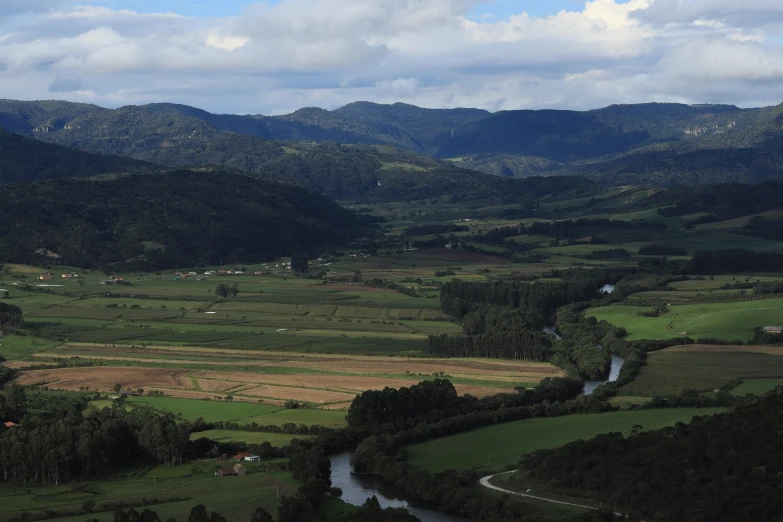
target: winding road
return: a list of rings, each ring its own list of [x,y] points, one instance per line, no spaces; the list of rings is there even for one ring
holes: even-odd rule
[[[584,505],[562,501],[555,500],[528,494],[507,490],[494,485],[490,483],[491,479],[498,476],[514,473],[517,471],[515,470],[480,478],[480,484],[484,487],[507,494],[522,497],[529,498],[546,502],[592,510],[598,510],[600,509],[590,506]],[[620,516],[625,516],[624,514],[615,512],[614,514]]]

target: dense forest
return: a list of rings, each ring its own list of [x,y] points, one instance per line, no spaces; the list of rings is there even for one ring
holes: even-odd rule
[[[39,263],[44,260],[37,252],[43,249],[50,251],[46,262],[88,268],[94,267],[151,269],[226,262],[243,263],[267,261],[277,256],[303,252],[318,254],[326,248],[342,244],[362,231],[364,226],[357,216],[324,197],[295,185],[218,171],[210,172],[179,171],[155,176],[131,176],[99,181],[62,180],[29,184],[17,184],[0,187],[0,221],[7,224],[0,229],[0,262]]]
[[[530,475],[557,488],[566,488],[622,506],[629,511],[632,519],[699,522],[750,520],[778,520],[783,512],[783,497],[780,493],[780,480],[783,473],[783,447],[780,442],[780,434],[783,429],[783,391],[779,389],[766,398],[729,414],[697,418],[690,424],[679,423],[674,427],[623,436],[618,433],[603,435],[588,441],[577,441],[557,449],[540,451],[522,459],[521,466]]]
[[[0,464],[3,481],[19,484],[31,482],[49,484],[56,484],[80,477],[94,475],[107,466],[138,462],[181,463],[186,457],[190,431],[189,425],[177,422],[172,414],[162,415],[151,408],[134,408],[127,412],[122,408],[106,408],[83,415],[85,403],[64,398],[47,398],[53,403],[46,405],[48,416],[24,416],[27,402],[24,390],[18,386],[11,386],[5,396],[5,411],[13,421],[25,420],[21,425],[0,432]]]
[[[145,162],[122,157],[91,154],[61,146],[48,144],[11,133],[0,127],[0,184],[76,177],[85,177],[116,173],[153,173],[163,171],[162,167]]]

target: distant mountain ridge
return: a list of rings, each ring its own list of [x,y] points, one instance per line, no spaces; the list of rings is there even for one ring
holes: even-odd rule
[[[694,184],[731,181],[754,182],[783,177],[778,151],[783,129],[778,120],[783,106],[749,109],[726,105],[689,105],[666,103],[619,105],[588,111],[536,110],[489,112],[477,109],[425,109],[400,103],[391,106],[359,101],[331,111],[308,107],[284,116],[245,115],[218,115],[188,106],[165,103],[111,110],[83,104],[0,101],[0,125],[30,137],[94,152],[122,155],[171,166],[219,164],[258,172],[262,170],[302,180],[335,198],[356,196],[355,191],[313,184],[314,175],[303,176],[291,149],[303,152],[314,143],[327,143],[385,145],[450,161],[452,166],[508,177],[535,175],[581,175],[608,184]],[[454,173],[449,164],[440,162],[435,170]],[[379,171],[377,162],[373,174],[362,182],[372,184]],[[396,161],[380,161],[387,174]],[[340,173],[331,168],[327,177],[333,181]],[[429,161],[419,157],[414,162],[417,168]],[[287,141],[288,148],[270,139]],[[380,154],[393,152],[376,148]],[[368,186],[358,192],[369,193]]]

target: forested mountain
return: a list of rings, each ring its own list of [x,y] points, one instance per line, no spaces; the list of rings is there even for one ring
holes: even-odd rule
[[[0,223],[0,262],[36,263],[43,259],[36,251],[49,250],[48,261],[72,266],[152,269],[224,262],[247,263],[269,260],[277,256],[304,253],[318,254],[328,247],[339,246],[362,231],[363,225],[357,216],[324,197],[299,186],[220,171],[214,172],[177,171],[153,176],[126,176],[108,180],[62,180],[0,186]]]
[[[144,162],[122,157],[91,154],[65,147],[43,143],[8,132],[0,127],[0,184],[13,182],[72,177],[85,177],[117,173],[150,173],[162,171],[162,167]]]
[[[161,103],[144,106],[147,110],[165,114],[175,114],[200,118],[219,129],[258,136],[270,139],[290,141],[334,141],[344,143],[385,144],[428,155],[436,155],[439,143],[454,129],[466,124],[489,116],[490,112],[477,109],[426,109],[401,103],[386,105],[367,102],[355,102],[333,111],[313,107],[300,109],[289,115],[277,116],[249,115],[217,115],[187,106]]]
[[[467,185],[493,184],[465,171],[469,169],[506,177],[570,175],[586,176],[607,185],[736,182],[752,183],[783,177],[783,106],[744,110],[733,106],[664,104],[617,105],[590,111],[538,110],[489,112],[473,109],[424,109],[404,104],[382,105],[360,101],[332,111],[309,107],[284,116],[217,115],[185,105],[157,104],[111,110],[78,103],[0,101],[0,124],[13,131],[48,142],[79,148],[86,151],[121,155],[174,167],[215,164],[298,179],[334,198],[372,197],[397,199],[419,195],[445,194],[460,183],[448,184],[455,179],[468,178]],[[350,155],[334,143],[394,146],[353,148]],[[405,191],[377,190],[377,186],[388,187],[397,177]],[[426,154],[452,161],[440,163],[416,154]]]
[[[460,199],[513,196],[525,192],[530,186],[511,182],[486,174],[460,168],[450,163],[388,147],[341,145],[333,142],[318,144],[271,141],[255,136],[218,130],[202,119],[165,110],[167,106],[157,106],[155,112],[134,106],[111,110],[91,106],[53,102],[0,102],[0,113],[17,130],[46,142],[64,145],[95,153],[122,155],[174,168],[215,165],[225,166],[258,174],[269,174],[298,181],[334,199],[391,200],[432,198],[447,195]],[[44,179],[45,175],[37,174],[16,179]],[[549,183],[568,189],[568,180]],[[584,179],[574,185],[577,190],[586,187]]]

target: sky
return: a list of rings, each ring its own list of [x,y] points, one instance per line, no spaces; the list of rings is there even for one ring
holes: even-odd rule
[[[745,108],[783,103],[783,4],[782,0],[347,0],[0,0],[0,98],[31,100],[54,99],[91,103],[107,107],[156,102],[184,103],[218,113],[255,114],[284,114],[309,105],[332,109],[359,100],[387,103],[402,102],[430,108],[477,107],[493,111],[548,108],[586,110],[618,103],[665,102],[734,104]]]

